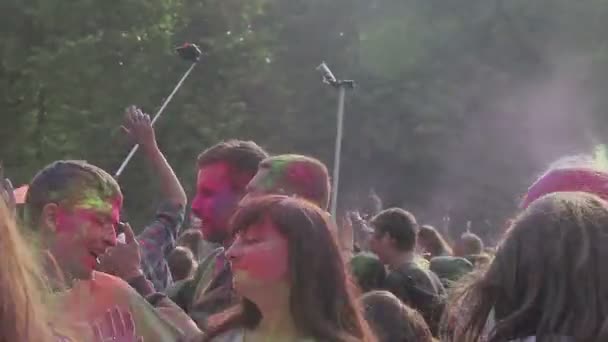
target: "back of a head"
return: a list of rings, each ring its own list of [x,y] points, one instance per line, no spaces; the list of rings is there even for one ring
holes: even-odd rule
[[[461,257],[447,256],[439,256],[431,259],[430,262],[430,270],[438,276],[445,288],[451,288],[453,284],[465,275],[473,271],[475,266],[467,259]]]
[[[177,281],[189,278],[193,273],[197,265],[192,252],[188,247],[178,246],[170,253],[167,259],[168,264],[174,281]]]
[[[427,252],[431,253],[433,257],[437,256],[448,255],[452,255],[452,250],[448,243],[438,231],[433,227],[429,225],[422,225],[418,231],[418,244],[424,244],[427,249]]]
[[[580,191],[594,194],[608,201],[608,171],[596,169],[589,166],[582,166],[578,167],[572,166],[561,168],[557,167],[549,170],[538,179],[530,186],[522,203],[522,208],[526,208],[535,200],[547,194],[558,192],[575,192]]]
[[[483,323],[490,309],[494,308],[496,320],[502,323],[496,326],[495,338],[489,341],[507,340],[529,336],[545,337],[552,335],[570,336],[576,341],[608,341],[608,310],[608,275],[605,271],[603,261],[608,259],[608,203],[593,195],[573,192],[550,194],[535,201],[515,220],[498,249],[496,255],[487,272],[472,284],[464,297],[465,302],[476,303],[471,310],[471,318],[465,326],[465,331],[477,333],[484,330]]]
[[[252,183],[252,186],[258,191],[269,194],[272,193],[276,194],[293,195],[303,198],[314,203],[326,211],[329,205],[330,185],[330,181],[327,167],[319,160],[308,156],[292,154],[286,154],[269,157],[262,162],[259,167],[260,171]]]
[[[198,229],[188,229],[184,231],[180,235],[177,240],[177,245],[187,247],[193,254],[195,260],[199,260],[203,256],[198,254],[202,253],[201,252],[203,247],[204,241],[203,233]]]
[[[477,255],[481,255],[484,251],[484,244],[482,239],[477,235],[473,233],[467,232],[462,235],[458,244],[459,245],[458,252],[460,256]]]
[[[38,172],[29,185],[25,201],[26,222],[33,228],[37,227],[41,212],[46,204],[53,203],[67,205],[73,205],[78,201],[85,200],[90,201],[92,206],[100,202],[121,196],[120,187],[111,175],[98,167],[83,161],[63,160],[53,162]]]
[[[226,163],[230,167],[232,174],[233,187],[237,190],[244,190],[247,184],[256,173],[259,165],[261,161],[268,157],[268,153],[253,141],[233,140],[227,140],[212,146],[201,153],[198,157],[198,165],[199,169],[217,163]]]
[[[388,234],[395,242],[396,247],[400,250],[405,251],[412,251],[416,244],[418,226],[414,215],[400,208],[391,208],[382,211],[371,220],[370,223],[374,228],[376,234]]]
[[[361,300],[364,307],[364,315],[374,331],[377,337],[379,342],[432,342],[433,338],[428,326],[420,314],[403,303],[398,298],[388,291],[373,291],[364,295]]]
[[[359,253],[350,260],[350,265],[352,273],[363,293],[383,288],[386,275],[386,270],[384,265],[378,258],[378,257],[370,253]]]

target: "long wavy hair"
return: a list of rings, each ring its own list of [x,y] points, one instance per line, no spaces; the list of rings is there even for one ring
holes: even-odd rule
[[[443,238],[442,234],[433,227],[429,225],[422,225],[418,231],[418,244],[424,244],[428,251],[432,257],[438,256],[453,255],[452,249],[447,241]]]
[[[30,252],[32,248],[21,235],[13,218],[4,201],[0,198],[0,332],[0,341],[5,342],[38,341],[44,342],[56,340],[49,324],[50,320],[44,302],[45,288],[41,279],[42,272],[39,268],[35,256]]]
[[[535,335],[538,341],[550,341],[558,336],[567,336],[576,341],[608,341],[608,276],[604,263],[608,258],[608,203],[596,196],[584,193],[554,193],[536,200],[513,222],[487,271],[482,272],[456,294],[452,302],[461,307],[453,306],[451,312],[465,315],[453,336],[454,341],[478,341],[482,339],[490,342],[505,341]]]
[[[281,234],[287,238],[289,255],[290,310],[298,332],[304,336],[319,341],[352,342],[372,342],[376,340],[363,317],[360,305],[355,299],[356,289],[348,274],[334,234],[336,230],[328,214],[317,206],[304,200],[283,196],[269,195],[255,198],[245,201],[233,216],[231,226],[234,233],[245,231],[254,224],[265,218],[269,218]],[[261,313],[253,302],[243,298],[240,304],[210,319],[210,329],[203,341],[208,341],[228,330],[235,328],[256,329],[262,318]]]

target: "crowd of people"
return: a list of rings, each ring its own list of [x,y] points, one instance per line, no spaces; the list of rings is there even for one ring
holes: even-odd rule
[[[330,341],[342,342],[521,341],[608,341],[608,280],[600,266],[608,252],[608,173],[587,164],[550,169],[531,185],[518,213],[514,215],[498,246],[490,247],[469,230],[459,237],[418,222],[414,214],[403,208],[381,208],[377,199],[373,209],[348,213],[343,221],[327,213],[332,186],[326,165],[313,157],[296,154],[270,155],[253,141],[225,140],[204,150],[196,160],[196,195],[191,199],[189,228],[183,228],[189,201],[180,182],[158,146],[149,116],[133,106],[126,111],[125,131],[139,144],[161,186],[160,203],[149,224],[136,231],[120,218],[124,197],[116,180],[101,168],[83,161],[59,160],[41,169],[30,182],[24,200],[16,202],[10,181],[2,183],[0,207],[0,255],[1,341],[233,342]]]

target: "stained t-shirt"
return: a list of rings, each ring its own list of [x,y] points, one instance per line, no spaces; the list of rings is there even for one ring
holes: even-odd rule
[[[178,341],[182,336],[181,331],[161,317],[150,304],[124,281],[116,277],[100,272],[93,272],[92,280],[79,281],[69,290],[55,294],[55,307],[53,311],[62,315],[62,321],[70,323],[70,328],[75,329],[81,336],[91,336],[91,324],[100,321],[108,311],[115,308],[128,312],[132,315],[135,328],[136,336],[143,337],[144,342],[163,342]]]

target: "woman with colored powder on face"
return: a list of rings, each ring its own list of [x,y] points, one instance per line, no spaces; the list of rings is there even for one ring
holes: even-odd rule
[[[222,342],[281,341],[358,341],[369,342],[376,341],[363,317],[359,306],[354,298],[354,287],[350,281],[334,235],[328,214],[309,202],[284,196],[269,195],[252,198],[243,202],[233,218],[231,226],[235,235],[235,241],[227,252],[234,275],[233,286],[242,300],[237,306],[210,318],[210,329],[202,341]]]

